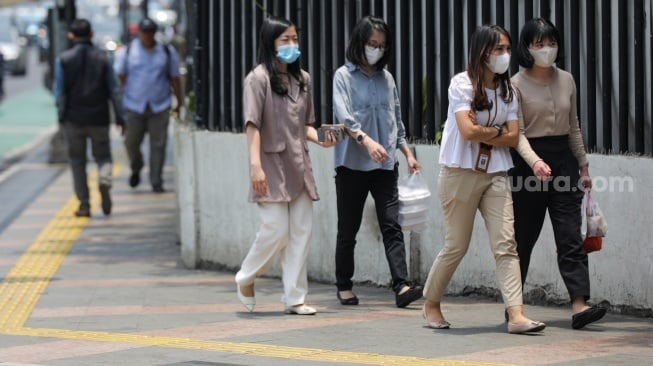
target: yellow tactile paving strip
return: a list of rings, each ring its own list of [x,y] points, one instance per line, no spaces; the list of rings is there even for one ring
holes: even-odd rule
[[[287,359],[313,361],[370,365],[406,365],[455,366],[463,365],[484,366],[495,366],[499,364],[423,358],[381,354],[337,351],[322,349],[293,347],[252,343],[239,343],[171,337],[139,335],[124,333],[116,333],[85,331],[74,331],[55,329],[42,329],[23,328],[5,331],[5,333],[17,335],[91,341],[135,344],[147,346],[151,346],[244,354],[262,357],[271,357]]]
[[[396,355],[337,351],[324,349],[293,347],[252,343],[237,343],[186,338],[92,331],[84,331],[60,329],[30,328],[25,326],[42,294],[74,245],[76,240],[89,222],[88,218],[76,218],[70,214],[77,208],[77,200],[73,195],[47,225],[17,262],[0,285],[0,333],[10,335],[129,344],[241,354],[253,356],[312,361],[372,365],[435,365],[452,366],[463,365],[486,366],[498,366],[499,364],[413,357]],[[91,194],[91,205],[97,207],[99,203],[98,194]]]
[[[38,300],[74,244],[76,239],[88,222],[89,218],[77,218],[69,214],[76,209],[78,203],[75,198],[71,197],[55,217],[47,225],[28,249],[17,262],[0,285],[0,329],[7,330],[21,328],[28,319]]]

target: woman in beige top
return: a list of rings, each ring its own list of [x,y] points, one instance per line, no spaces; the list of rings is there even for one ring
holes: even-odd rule
[[[259,64],[246,77],[243,88],[244,120],[249,152],[251,184],[248,201],[257,203],[262,224],[254,242],[235,277],[238,299],[252,312],[255,304],[254,284],[256,277],[266,272],[279,253],[282,270],[284,293],[282,300],[285,304],[285,311],[290,314],[311,315],[316,313],[315,309],[304,304],[308,286],[306,262],[312,226],[312,202],[319,199],[308,153],[307,140],[326,147],[336,145],[333,136],[327,135],[325,142],[319,142],[316,130],[311,126],[315,119],[310,88],[310,75],[300,68],[297,30],[293,24],[283,18],[269,17],[262,24],[259,47]]]
[[[520,65],[524,68],[511,79],[518,91],[520,108],[519,121],[522,132],[516,151],[511,151],[515,167],[511,171],[511,180],[513,195],[515,236],[520,260],[522,285],[526,279],[532,251],[541,231],[547,209],[551,220],[557,249],[558,267],[572,302],[572,327],[577,330],[603,317],[607,309],[589,306],[586,302],[590,296],[590,286],[587,254],[583,248],[580,230],[581,222],[581,203],[584,189],[591,189],[587,160],[578,121],[576,106],[576,87],[572,75],[555,67],[561,40],[557,28],[545,18],[531,19],[525,24],[520,34],[520,40],[516,53]]]

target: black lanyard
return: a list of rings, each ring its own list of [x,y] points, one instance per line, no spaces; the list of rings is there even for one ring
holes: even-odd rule
[[[494,115],[490,121],[490,115],[491,117],[490,111],[492,108],[492,104],[491,107],[488,111],[488,121],[486,125],[486,127],[491,126],[494,122],[496,119],[498,112],[498,105],[497,92],[495,88],[494,93],[494,101],[493,106],[495,110],[495,111]]]

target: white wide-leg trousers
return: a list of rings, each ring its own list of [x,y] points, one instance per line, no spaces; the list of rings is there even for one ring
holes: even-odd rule
[[[288,306],[303,304],[308,290],[307,269],[307,259],[312,229],[312,201],[305,191],[297,198],[291,202],[273,203],[258,203],[259,212],[262,223],[256,238],[235,277],[236,283],[240,286],[244,286],[254,283],[255,278],[265,273],[273,263],[275,257],[279,253],[282,270],[282,280],[284,288],[284,294],[282,301]]]

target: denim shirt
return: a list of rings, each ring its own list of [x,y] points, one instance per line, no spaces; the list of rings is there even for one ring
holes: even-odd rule
[[[376,70],[370,75],[352,63],[348,62],[335,72],[333,84],[333,97],[334,123],[342,123],[350,130],[355,132],[361,130],[385,148],[390,157],[381,163],[373,161],[370,157],[365,147],[357,143],[354,138],[346,136],[345,140],[335,146],[335,168],[343,166],[353,170],[368,171],[378,169],[393,170],[396,162],[396,150],[406,144],[405,129],[401,116],[400,104],[396,84],[390,72],[384,69],[380,71]]]
[[[158,42],[152,50],[146,50],[138,38],[133,40],[129,49],[129,55],[126,55],[128,46],[121,48],[116,54],[113,67],[116,75],[126,75],[123,96],[123,104],[126,109],[140,114],[144,113],[148,105],[155,114],[170,108],[172,102],[170,79],[180,76],[178,55],[172,47],[165,46]],[[164,47],[169,47],[169,56],[165,51]]]

